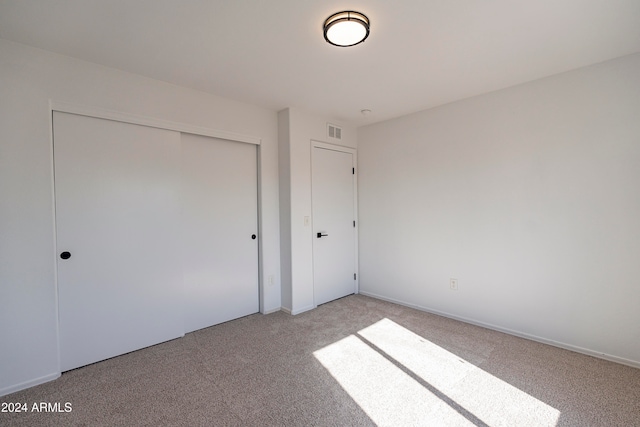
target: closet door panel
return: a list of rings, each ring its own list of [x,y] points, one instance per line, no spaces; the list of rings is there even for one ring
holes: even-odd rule
[[[60,346],[62,372],[71,369],[181,336],[183,332],[181,298],[182,284],[180,222],[180,134],[176,132],[71,114],[54,112],[54,149]]]
[[[259,308],[258,281],[257,168],[257,149],[255,145],[187,134],[182,134],[182,209],[185,328],[186,332],[192,331],[258,312]]]

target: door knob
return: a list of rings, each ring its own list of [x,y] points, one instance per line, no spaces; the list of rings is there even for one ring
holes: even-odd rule
[[[257,234],[253,234],[252,233],[251,238],[255,240],[257,236],[255,235]]]
[[[60,258],[65,260],[70,258],[71,256],[70,252],[65,251],[60,254]]]
[[[317,233],[317,238],[320,238],[324,236],[328,236],[328,234],[323,234],[320,232]]]

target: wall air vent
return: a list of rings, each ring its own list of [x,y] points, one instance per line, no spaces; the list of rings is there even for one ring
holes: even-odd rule
[[[334,140],[342,140],[342,128],[339,127],[335,125],[328,123],[327,124],[328,138]]]

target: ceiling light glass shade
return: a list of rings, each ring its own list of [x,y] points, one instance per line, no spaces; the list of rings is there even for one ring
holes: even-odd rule
[[[370,28],[370,21],[364,14],[353,11],[343,11],[332,15],[325,20],[323,27],[325,40],[329,43],[336,46],[345,47],[353,46],[363,42],[368,37]]]

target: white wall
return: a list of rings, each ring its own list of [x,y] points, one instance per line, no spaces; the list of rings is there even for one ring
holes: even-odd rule
[[[476,322],[640,367],[640,54],[637,54],[358,129],[361,292]],[[458,278],[459,291],[449,290],[449,278]]]
[[[282,307],[291,312],[293,306],[292,301],[292,282],[291,275],[292,271],[291,238],[291,184],[290,147],[291,140],[290,129],[290,111],[287,109],[278,113],[279,178],[280,216],[280,235],[281,289],[281,297]]]
[[[311,140],[356,148],[357,144],[357,136],[355,128],[345,125],[334,119],[317,115],[294,108],[289,108],[278,113],[279,128],[280,170],[281,211],[282,270],[283,308],[294,314],[314,308],[313,287],[313,247],[312,224],[304,225],[304,216],[312,217],[311,186]],[[338,142],[327,138],[327,122],[342,127],[342,140]]]
[[[0,40],[0,325],[0,395],[54,378],[59,374],[57,338],[53,204],[52,157],[49,100],[62,101],[225,131],[261,138],[260,159],[260,213],[262,256],[261,282],[266,284],[269,276],[274,276],[274,286],[264,285],[261,297],[261,309],[266,312],[280,309],[277,113],[112,69]]]

